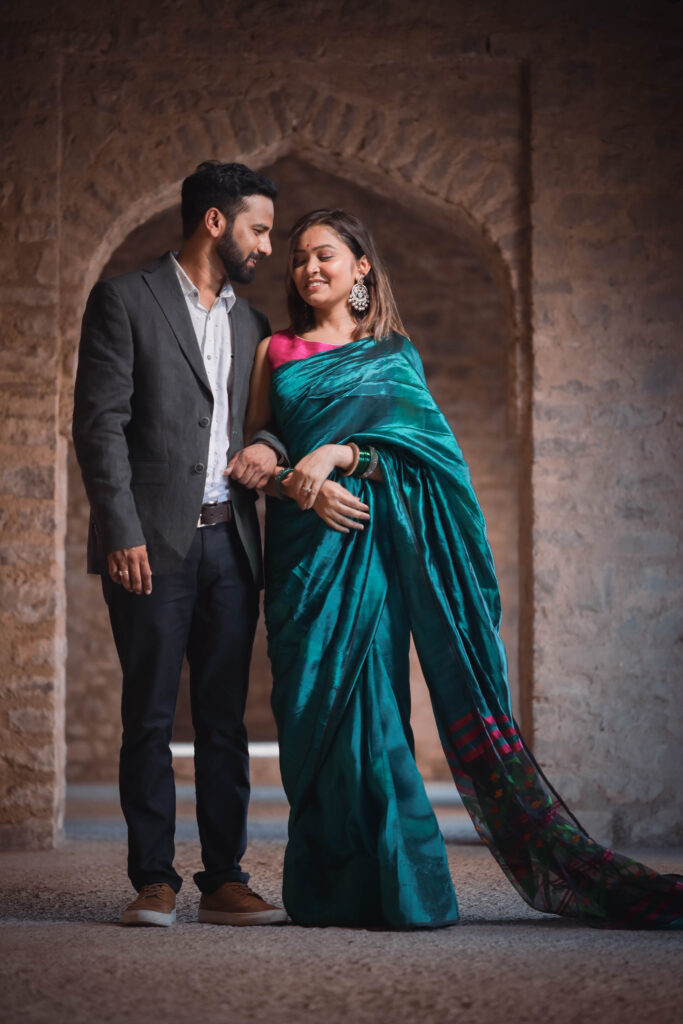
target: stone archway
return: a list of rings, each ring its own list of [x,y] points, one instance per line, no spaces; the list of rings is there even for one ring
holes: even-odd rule
[[[487,519],[503,596],[503,637],[508,653],[514,707],[518,708],[518,503],[510,498],[517,488],[517,443],[506,429],[508,340],[510,331],[504,299],[469,231],[464,238],[418,201],[409,207],[346,176],[331,175],[290,154],[263,169],[281,188],[273,238],[274,256],[260,267],[256,281],[242,292],[256,307],[267,311],[275,327],[287,321],[282,278],[288,226],[311,205],[346,206],[371,224],[388,269],[407,330],[420,351],[435,397],[451,422],[467,458]],[[67,734],[69,780],[115,780],[120,729],[118,711],[119,673],[97,580],[83,575],[83,554],[87,532],[87,506],[73,452],[69,452],[68,611]],[[181,240],[178,202],[135,229],[102,270],[104,277],[142,265]],[[413,725],[416,737],[418,763],[426,779],[449,777],[416,656],[413,667]],[[269,741],[276,738],[269,708],[270,676],[265,647],[265,631],[261,623],[257,637],[247,712],[250,740]],[[184,743],[193,738],[186,685],[182,685],[174,738]],[[183,778],[187,766],[179,763]]]
[[[528,310],[529,289],[526,125],[520,125],[520,74],[516,62],[471,59],[459,65],[450,94],[454,105],[446,117],[436,106],[426,111],[412,100],[397,108],[377,108],[369,98],[311,88],[293,91],[269,69],[232,100],[230,75],[217,64],[212,78],[204,63],[188,63],[181,81],[174,73],[159,77],[159,67],[123,68],[75,58],[55,70],[60,90],[59,162],[49,198],[56,217],[54,261],[38,266],[35,279],[50,281],[40,334],[53,348],[41,375],[42,433],[46,439],[35,466],[31,447],[16,452],[5,476],[8,495],[33,504],[28,557],[41,557],[40,570],[13,587],[19,601],[5,641],[16,669],[8,712],[11,734],[3,844],[49,846],[59,836],[63,814],[65,617],[64,558],[64,482],[71,392],[79,323],[84,300],[108,254],[135,225],[167,206],[181,179],[200,157],[231,158],[262,166],[292,150],[318,167],[352,175],[384,193],[429,205],[447,225],[458,222],[485,251],[505,297],[511,329],[513,380],[511,411],[525,447],[528,443],[530,337]],[[477,127],[482,91],[488,90],[496,107],[496,131],[484,135]],[[13,513],[10,533],[20,535],[24,518]],[[521,587],[529,592],[528,558]],[[526,694],[531,674],[523,673]],[[521,490],[529,495],[528,479]]]
[[[525,175],[521,171],[524,135],[517,103],[510,105],[493,142],[475,138],[453,139],[426,122],[354,97],[319,93],[307,105],[280,83],[265,94],[251,96],[247,107],[241,104],[186,125],[163,138],[158,129],[147,134],[147,163],[133,144],[120,148],[110,135],[89,166],[82,164],[81,153],[65,145],[62,194],[69,197],[64,204],[61,238],[61,308],[62,347],[61,410],[63,428],[68,423],[70,382],[73,378],[78,323],[87,295],[112,252],[135,227],[176,202],[181,180],[199,157],[229,158],[261,167],[290,152],[325,171],[365,183],[380,195],[389,194],[410,205],[421,201],[443,218],[446,231],[452,224],[480,248],[508,302],[513,347],[514,415],[520,419],[524,402],[523,366],[528,356],[527,320],[528,266],[528,216]],[[518,91],[517,70],[509,68],[510,88]]]

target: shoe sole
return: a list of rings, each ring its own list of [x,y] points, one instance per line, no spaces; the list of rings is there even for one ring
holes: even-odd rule
[[[140,909],[141,910],[123,911],[121,918],[122,924],[127,925],[148,925],[162,927],[169,927],[176,921],[176,911],[175,909],[169,913]]]
[[[198,912],[198,923],[203,923],[221,925],[246,926],[276,924],[283,924],[287,922],[288,918],[286,911],[278,909],[267,911],[247,913],[235,913],[205,910],[201,909]]]

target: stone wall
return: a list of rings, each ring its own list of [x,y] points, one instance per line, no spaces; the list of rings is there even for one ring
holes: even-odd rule
[[[59,57],[53,52],[40,53],[41,73],[36,77],[35,60],[10,59],[2,61],[0,118],[2,141],[0,156],[0,310],[2,318],[2,348],[0,354],[0,637],[0,847],[51,845],[61,826],[64,765],[64,688],[63,511],[63,440],[57,440],[57,413],[59,358],[59,110],[53,101],[62,75]]]
[[[534,499],[535,629],[534,708],[536,753],[586,824],[619,843],[683,839],[680,780],[682,770],[683,582],[680,554],[683,490],[681,420],[683,381],[682,209],[679,184],[683,178],[681,135],[681,13],[659,4],[656,26],[643,20],[638,45],[617,35],[575,57],[536,67],[534,74],[534,136],[536,140],[533,269],[534,343]],[[667,39],[665,23],[676,19],[680,33]],[[569,749],[572,735],[579,745],[572,762]]]
[[[3,416],[1,489],[3,666],[2,689],[3,843],[50,843],[58,821],[64,630],[60,484],[78,325],[85,296],[109,257],[132,229],[175,202],[179,181],[199,156],[216,155],[264,166],[289,153],[385,196],[438,215],[443,232],[469,234],[492,273],[514,330],[511,385],[522,469],[520,536],[522,606],[520,694],[526,729],[545,768],[601,838],[658,842],[681,841],[680,751],[681,575],[676,559],[680,544],[680,292],[683,216],[677,196],[680,179],[681,4],[665,3],[480,2],[435,3],[418,10],[406,1],[303,0],[294,19],[289,5],[160,1],[143,8],[123,0],[112,13],[74,2],[31,1],[0,13],[4,89],[2,170]],[[56,356],[60,357],[61,436],[55,431]]]

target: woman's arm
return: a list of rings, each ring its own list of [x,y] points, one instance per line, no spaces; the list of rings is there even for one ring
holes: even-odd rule
[[[302,510],[313,508],[322,484],[337,467],[346,472],[352,468],[357,461],[358,446],[350,444],[327,444],[319,447],[302,458],[296,465],[293,474],[288,477],[288,495],[296,501]],[[366,478],[380,482],[383,478],[381,470],[379,466]]]
[[[267,426],[271,419],[271,409],[269,395],[271,375],[267,357],[271,336],[265,338],[259,343],[255,354],[250,384],[250,391],[244,427],[244,442],[248,445],[253,434]]]
[[[302,458],[296,465],[292,474],[288,478],[288,496],[294,499],[303,511],[314,507],[318,494],[323,483],[337,467],[346,471],[352,466],[355,455],[352,446],[344,444],[325,444],[315,449]]]
[[[363,530],[365,521],[369,520],[369,507],[349,491],[341,484],[325,478],[318,491],[313,507],[319,517],[334,530],[347,533],[351,530]],[[277,472],[270,479],[267,485],[262,490],[271,497],[288,498],[292,473],[281,479],[279,489],[276,482]]]
[[[224,475],[250,489],[263,489],[269,481],[271,472],[277,464],[278,457],[287,455],[285,450],[275,437],[262,428],[267,424],[270,416],[269,388],[270,384],[270,371],[266,357],[270,340],[268,336],[261,341],[257,347],[252,372],[248,405],[243,434],[245,443],[244,447],[231,458]]]

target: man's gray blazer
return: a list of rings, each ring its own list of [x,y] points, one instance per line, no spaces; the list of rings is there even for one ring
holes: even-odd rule
[[[87,571],[105,573],[108,552],[146,543],[152,574],[167,574],[179,568],[190,548],[203,501],[213,400],[201,353],[171,257],[170,253],[147,268],[97,283],[91,292],[84,315],[75,390],[73,438],[91,508]],[[271,333],[268,319],[239,297],[230,312],[233,358],[229,399],[231,428],[228,459],[244,446],[243,430],[254,352],[260,340]],[[262,581],[261,544],[254,503],[256,494],[231,481],[230,489],[234,516],[257,585]],[[264,432],[260,436],[282,452],[277,440]]]

